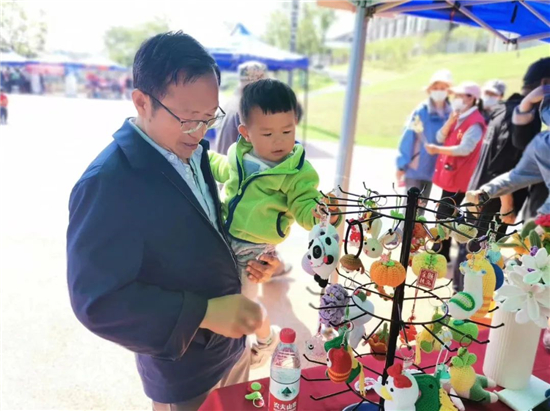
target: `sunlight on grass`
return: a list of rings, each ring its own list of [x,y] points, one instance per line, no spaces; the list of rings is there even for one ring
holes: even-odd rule
[[[365,62],[363,79],[370,84],[361,88],[360,105],[358,114],[356,140],[357,144],[381,147],[396,147],[400,139],[403,125],[411,112],[426,96],[423,89],[434,71],[441,68],[451,69],[456,83],[466,80],[473,80],[480,84],[492,78],[498,78],[506,82],[508,88],[507,95],[519,91],[523,76],[529,65],[540,58],[550,56],[550,46],[544,45],[518,51],[486,54],[454,54],[418,57],[412,60],[403,71],[394,71],[383,69],[375,63]],[[336,91],[332,93],[315,95],[310,98],[308,114],[308,131],[307,138],[336,141],[341,131],[341,120],[343,116],[344,91]],[[347,71],[347,66],[332,67],[331,69],[343,71]]]

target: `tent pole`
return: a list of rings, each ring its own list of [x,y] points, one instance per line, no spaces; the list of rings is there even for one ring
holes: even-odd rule
[[[509,42],[509,39],[497,30],[496,30],[469,10],[461,5],[460,2],[453,0],[445,0],[446,2],[454,7],[456,6],[460,12],[469,18],[480,26],[486,29],[507,43]]]
[[[520,4],[525,7],[528,11],[536,17],[542,22],[549,27],[550,27],[550,21],[547,19],[529,4],[524,0],[520,0]]]
[[[353,40],[351,50],[351,58],[348,73],[348,78],[343,113],[341,133],[337,158],[337,162],[335,182],[335,188],[341,186],[344,191],[349,191],[349,185],[356,126],[360,92],[367,31],[368,22],[366,2],[361,2],[357,7],[353,35]],[[343,231],[345,224],[341,224],[338,231],[341,239],[343,237]],[[336,282],[338,277],[337,273],[333,273],[332,281]]]

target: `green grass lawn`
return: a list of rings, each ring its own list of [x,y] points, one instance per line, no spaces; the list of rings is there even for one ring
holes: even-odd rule
[[[480,84],[492,78],[498,78],[506,82],[508,88],[507,95],[519,90],[523,76],[528,66],[539,58],[550,56],[550,46],[544,45],[515,52],[478,54],[454,54],[418,57],[410,61],[405,70],[393,71],[371,62],[365,62],[362,79],[370,84],[361,89],[356,135],[357,144],[379,147],[396,148],[400,139],[403,125],[410,113],[427,96],[423,89],[434,71],[445,67],[452,71],[455,83],[472,79]],[[339,140],[343,115],[344,91],[335,92],[310,96],[309,102],[307,139]],[[335,70],[347,70],[347,67],[336,67]]]

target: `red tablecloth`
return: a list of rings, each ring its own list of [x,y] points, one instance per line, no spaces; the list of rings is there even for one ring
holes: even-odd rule
[[[334,384],[330,382],[307,382],[302,379],[300,386],[299,407],[301,411],[340,411],[346,406],[359,401],[357,396],[352,393],[348,393],[329,398],[322,401],[313,401],[310,396],[319,397],[344,390],[347,386]],[[215,390],[207,399],[199,411],[237,411],[258,410],[248,401],[244,399],[247,383]],[[541,340],[539,342],[533,374],[546,382],[550,382],[550,355],[544,348]],[[511,409],[500,401],[494,404],[480,404],[466,401],[467,411],[473,410],[508,411]],[[477,355],[478,359],[474,367],[477,373],[482,374],[482,369],[486,346],[473,343],[468,350]],[[320,366],[304,370],[303,375],[309,379],[324,378],[326,367]],[[378,372],[382,372],[384,363],[367,356],[364,364]],[[437,354],[422,355],[422,366],[434,364],[437,360]],[[366,396],[373,401],[378,401],[379,397],[371,389]],[[480,334],[479,340],[487,340],[488,330],[484,330]],[[366,370],[365,376],[377,377],[372,373]],[[264,379],[259,382],[267,385],[270,380]],[[425,371],[432,372],[433,368]],[[264,396],[267,402],[268,395]]]

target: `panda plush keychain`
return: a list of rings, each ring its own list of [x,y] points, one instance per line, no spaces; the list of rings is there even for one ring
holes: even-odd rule
[[[340,258],[339,236],[335,227],[330,224],[331,215],[329,207],[324,203],[322,203],[321,219],[319,224],[315,225],[309,234],[309,241],[308,250],[305,256],[303,265],[305,270],[314,275],[314,278],[321,288],[325,288],[328,284],[331,273],[335,271]]]

